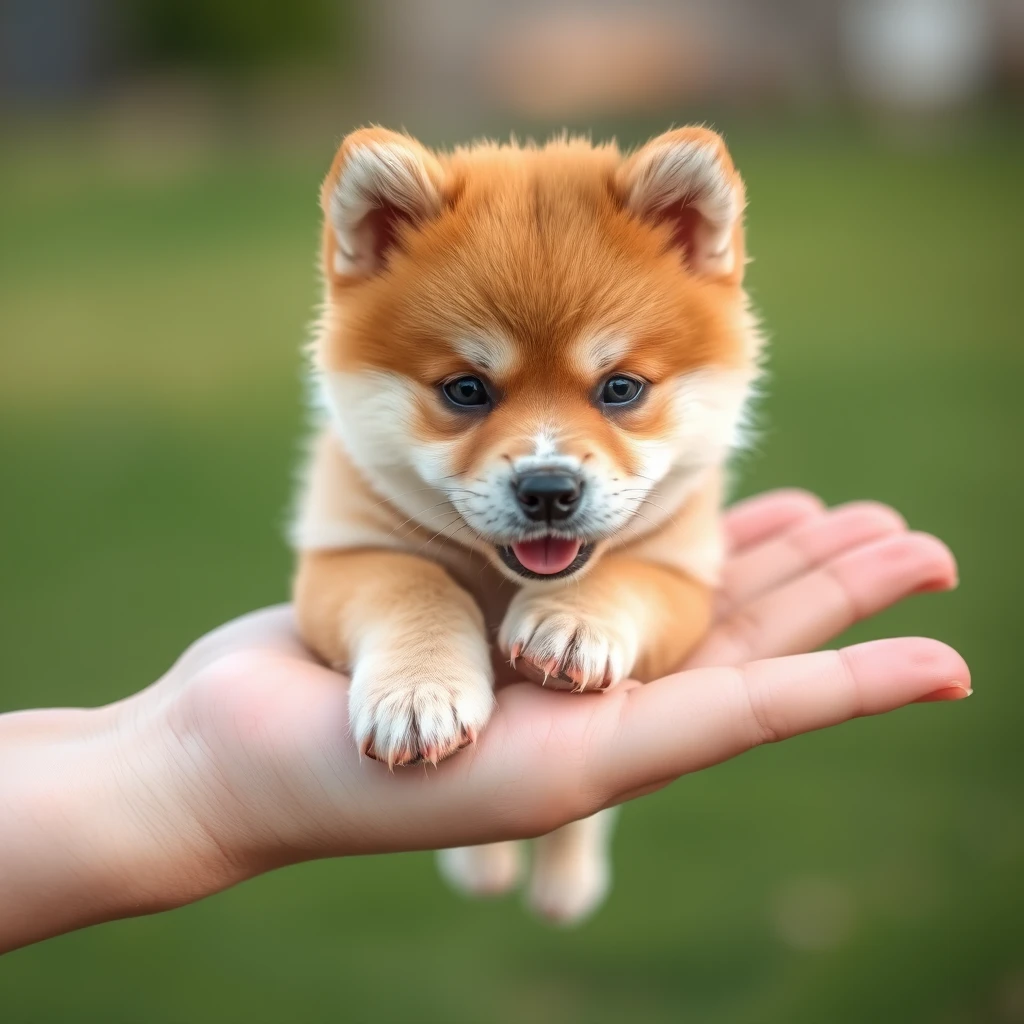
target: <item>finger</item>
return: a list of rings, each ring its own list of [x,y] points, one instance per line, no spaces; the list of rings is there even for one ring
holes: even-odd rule
[[[293,609],[290,605],[278,605],[254,611],[218,627],[195,642],[182,654],[170,671],[175,674],[191,674],[201,670],[222,656],[242,650],[254,650],[275,651],[308,661],[316,660],[304,646],[299,638],[295,625]]]
[[[711,665],[737,665],[756,658],[773,657],[813,650],[859,621],[873,615],[912,594],[924,590],[950,589],[957,581],[956,561],[947,547],[935,537],[922,533],[903,533],[863,545],[827,561],[824,565],[762,595],[717,624],[689,661],[688,667]]]
[[[584,765],[583,773],[592,772],[612,803],[624,795],[721,762],[754,747],[863,716],[888,712],[950,687],[956,697],[970,695],[970,670],[957,652],[937,641],[915,637],[871,642],[833,651],[752,662],[741,668],[701,669],[669,676],[628,692],[606,713],[615,720],[601,741],[591,744],[593,765]]]
[[[907,525],[895,510],[875,502],[855,502],[838,507],[798,523],[781,534],[747,550],[726,562],[722,582],[723,613],[736,608],[784,582],[801,574],[846,550],[876,539],[905,530]]]
[[[761,542],[798,522],[819,514],[824,510],[824,503],[816,496],[809,492],[797,489],[779,489],[738,502],[725,512],[724,521],[727,541],[730,551],[735,552]]]

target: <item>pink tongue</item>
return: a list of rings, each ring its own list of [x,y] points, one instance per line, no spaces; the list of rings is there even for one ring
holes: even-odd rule
[[[516,557],[524,567],[535,573],[544,575],[558,573],[569,567],[575,559],[582,545],[581,541],[550,537],[512,544],[512,549]]]

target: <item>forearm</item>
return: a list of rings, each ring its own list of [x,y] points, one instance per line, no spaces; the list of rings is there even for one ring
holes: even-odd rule
[[[46,710],[0,715],[0,953],[87,925],[179,906],[237,881],[212,843],[184,813],[168,780],[167,751],[133,723],[141,696],[115,706],[89,710]]]

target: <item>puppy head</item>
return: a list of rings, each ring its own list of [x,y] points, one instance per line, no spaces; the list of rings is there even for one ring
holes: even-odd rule
[[[486,551],[510,576],[549,579],[579,573],[604,545],[636,536],[673,513],[707,468],[721,463],[733,442],[755,369],[758,337],[742,290],[744,186],[720,137],[700,127],[667,132],[625,159],[614,146],[562,139],[538,148],[483,144],[445,154],[434,154],[409,137],[378,129],[362,129],[345,138],[323,187],[325,306],[316,343],[316,358],[330,411],[351,455],[381,495],[435,532]]]

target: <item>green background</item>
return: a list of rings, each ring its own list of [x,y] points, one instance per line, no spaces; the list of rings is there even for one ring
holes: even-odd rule
[[[742,493],[779,485],[807,486],[833,502],[868,496],[895,504],[916,527],[940,534],[960,557],[960,590],[916,599],[855,630],[856,639],[907,633],[937,636],[959,647],[973,667],[976,694],[965,704],[921,706],[755,752],[627,807],[616,842],[617,884],[606,908],[578,931],[552,931],[531,919],[516,900],[467,904],[441,887],[428,854],[358,859],[293,867],[172,914],[104,926],[22,950],[0,961],[0,1016],[4,1021],[219,1022],[375,1020],[468,1021],[935,1022],[1024,1021],[1024,700],[1019,689],[1022,372],[1020,294],[1024,137],[1018,120],[992,116],[900,144],[855,122],[720,120],[749,186],[750,286],[772,336],[771,373],[757,448],[740,462]],[[220,154],[165,167],[28,147],[0,163],[0,708],[106,702],[152,681],[193,638],[227,618],[286,596],[290,559],[281,538],[302,418],[299,350],[316,300],[317,186],[331,155]],[[629,142],[659,125],[633,124],[622,134]]]

